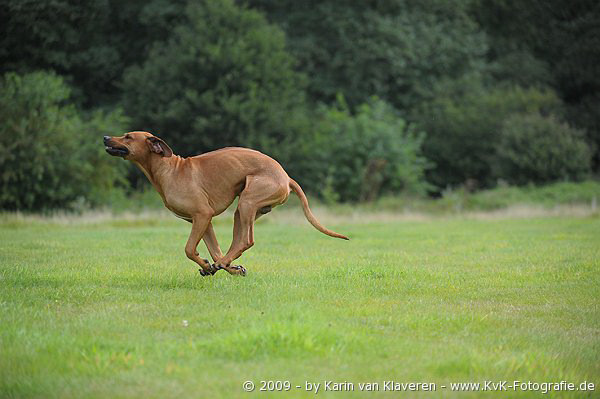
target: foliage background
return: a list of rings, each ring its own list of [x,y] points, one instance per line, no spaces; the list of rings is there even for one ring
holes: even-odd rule
[[[120,2],[113,0],[35,2],[31,0],[0,0],[0,71],[2,75],[0,145],[0,209],[33,210],[107,205],[116,198],[146,189],[143,176],[125,163],[102,154],[101,135],[119,135],[128,130],[148,130],[166,139],[178,154],[187,156],[229,145],[251,146],[274,156],[306,190],[330,202],[372,201],[383,195],[437,196],[454,189],[478,190],[496,187],[499,182],[522,185],[581,180],[598,175],[600,161],[600,5],[592,0],[507,3],[503,0],[425,1],[386,0],[377,2],[228,0]]]

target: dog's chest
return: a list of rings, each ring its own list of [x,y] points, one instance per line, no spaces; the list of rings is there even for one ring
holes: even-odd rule
[[[180,209],[171,205],[165,200],[164,203],[166,208],[168,209],[176,216],[187,221],[192,221],[192,219],[191,215],[187,212],[183,211]]]
[[[169,195],[165,193],[163,200],[165,207],[168,209],[176,216],[187,221],[192,221],[193,210],[194,200],[188,200],[186,196]]]
[[[179,215],[179,214],[172,210],[171,211],[172,213],[179,218],[180,218],[189,222],[192,222],[192,218],[191,217]]]

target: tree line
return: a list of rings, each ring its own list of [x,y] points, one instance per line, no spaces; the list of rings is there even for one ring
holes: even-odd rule
[[[502,0],[426,1],[391,0],[369,1],[326,0],[286,1],[247,0],[173,1],[156,0],[123,2],[112,0],[68,1],[1,0],[0,5],[1,30],[0,137],[0,209],[37,209],[67,207],[82,201],[90,205],[106,205],[111,191],[139,187],[142,178],[124,163],[103,155],[100,137],[130,130],[147,130],[165,139],[177,153],[186,156],[232,145],[253,147],[274,156],[307,190],[329,201],[367,201],[392,194],[435,195],[448,187],[488,188],[501,181],[516,185],[588,178],[600,169],[600,3],[589,1],[506,2]]]

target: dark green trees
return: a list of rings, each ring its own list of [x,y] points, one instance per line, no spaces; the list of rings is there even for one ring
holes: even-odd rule
[[[468,2],[448,2],[433,0],[415,2],[402,0],[368,1],[284,1],[250,0],[250,4],[265,12],[269,18],[283,28],[288,38],[288,49],[298,60],[298,69],[309,76],[308,93],[312,101],[332,103],[340,93],[353,108],[375,95],[404,112],[433,97],[436,81],[459,78],[466,73],[481,69],[487,45],[485,38],[468,14]]]
[[[493,186],[500,180],[521,184],[584,178],[592,168],[600,166],[600,60],[599,45],[600,6],[591,0],[532,2],[508,2],[503,0],[425,1],[390,0],[374,1],[297,1],[231,0],[175,1],[57,0],[49,2],[6,0],[0,2],[0,73],[5,75],[0,141],[26,143],[22,137],[34,137],[46,146],[39,157],[51,160],[67,174],[70,168],[48,136],[62,137],[73,155],[91,141],[71,126],[84,125],[97,136],[119,134],[126,130],[149,130],[167,139],[177,153],[188,155],[230,145],[252,146],[277,158],[306,189],[329,199],[360,201],[405,191],[425,193],[465,184],[481,188]],[[2,207],[15,209],[62,205],[82,197],[93,203],[87,180],[71,176],[52,192],[53,200],[38,196],[32,180],[53,181],[43,173],[28,169],[17,181],[14,172],[1,170],[6,185]],[[540,147],[555,155],[568,147],[579,159],[549,171],[524,161]],[[89,187],[111,187],[122,166],[113,159],[106,163],[95,162],[111,179]],[[34,196],[30,199],[15,199],[21,192]]]
[[[584,130],[587,142],[592,145],[594,152],[594,169],[600,172],[600,78],[600,3],[593,0],[578,0],[572,1],[554,0],[535,2],[509,2],[501,0],[480,0],[473,3],[473,12],[482,29],[489,37],[490,49],[488,57],[499,77],[516,81],[523,85],[545,85],[554,89],[565,104],[565,117],[571,125],[576,126]]]
[[[285,51],[283,33],[276,27],[268,24],[258,12],[238,7],[228,0],[192,4],[185,9],[185,21],[175,27],[167,40],[154,43],[147,58],[137,66],[127,69],[123,79],[123,104],[137,129],[152,131],[168,140],[175,149],[187,155],[231,145],[241,145],[263,148],[271,143],[282,143],[288,135],[299,134],[294,128],[295,114],[303,110],[302,76],[293,71],[293,60]]]

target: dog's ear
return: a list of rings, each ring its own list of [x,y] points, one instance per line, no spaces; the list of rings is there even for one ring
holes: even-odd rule
[[[147,137],[147,143],[151,152],[154,152],[164,157],[169,157],[173,155],[173,152],[169,146],[161,139],[155,136]]]

